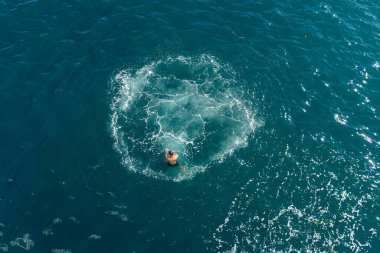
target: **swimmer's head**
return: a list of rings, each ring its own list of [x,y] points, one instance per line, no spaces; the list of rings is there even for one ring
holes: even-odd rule
[[[175,153],[171,150],[170,149],[168,153],[170,154],[168,155],[173,155]]]

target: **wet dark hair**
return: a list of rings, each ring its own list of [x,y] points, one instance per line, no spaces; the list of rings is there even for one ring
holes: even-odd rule
[[[173,155],[175,153],[171,150],[170,149],[168,153],[170,154],[168,155]]]

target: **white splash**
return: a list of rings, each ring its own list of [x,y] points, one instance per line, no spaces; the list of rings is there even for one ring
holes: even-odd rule
[[[215,57],[208,55],[202,55],[198,57],[183,57],[169,58],[151,63],[135,71],[125,70],[118,73],[112,81],[117,93],[114,97],[111,107],[112,112],[111,121],[112,134],[115,142],[115,149],[122,155],[123,163],[130,170],[152,177],[177,181],[191,178],[197,173],[203,171],[213,162],[222,162],[237,149],[246,147],[250,136],[261,123],[256,119],[252,104],[243,98],[244,93],[237,82],[236,74],[228,65],[220,63]],[[174,176],[170,176],[157,168],[162,164],[162,152],[165,147],[171,148],[180,154],[181,162],[185,164],[187,168]]]

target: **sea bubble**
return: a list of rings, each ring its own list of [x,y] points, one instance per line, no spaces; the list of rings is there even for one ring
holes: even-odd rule
[[[129,169],[152,177],[178,181],[191,178],[197,173],[203,171],[211,164],[215,162],[221,162],[236,150],[247,146],[250,137],[254,132],[260,121],[256,119],[251,100],[244,98],[244,93],[236,74],[230,66],[209,55],[202,55],[198,57],[171,57],[150,63],[136,70],[122,70],[115,75],[112,80],[111,129],[115,144],[115,149],[122,155],[123,164]],[[180,155],[181,168],[168,168],[163,161],[163,150],[167,147],[172,149]]]

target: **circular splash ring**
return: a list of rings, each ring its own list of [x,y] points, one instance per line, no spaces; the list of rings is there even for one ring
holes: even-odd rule
[[[248,146],[248,138],[254,131],[257,125],[250,103],[242,99],[242,93],[234,71],[228,65],[220,63],[215,57],[208,55],[202,55],[198,57],[168,57],[167,59],[154,62],[134,71],[130,70],[123,70],[116,74],[112,81],[113,90],[116,90],[111,105],[112,114],[111,121],[112,132],[115,143],[115,149],[122,155],[123,163],[128,169],[157,178],[167,179],[176,181],[191,178],[197,173],[203,171],[213,162],[220,162],[237,149]],[[163,150],[166,146],[180,154],[180,163],[188,168],[183,171],[174,171],[166,169],[163,160]]]

